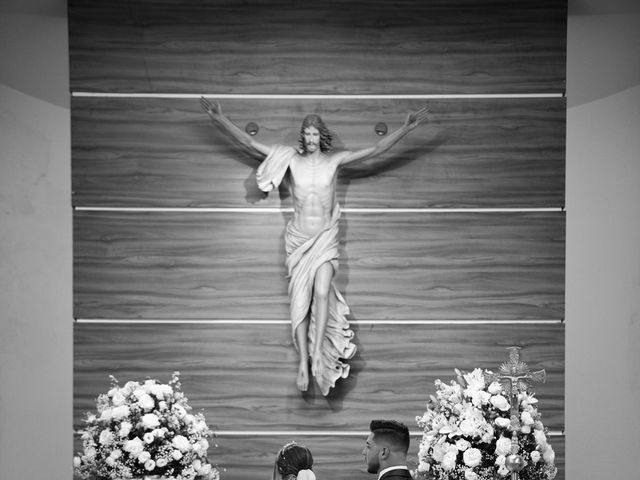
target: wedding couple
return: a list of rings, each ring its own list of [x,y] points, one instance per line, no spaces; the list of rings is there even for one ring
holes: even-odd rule
[[[410,441],[408,428],[402,423],[392,420],[373,420],[370,424],[370,432],[362,452],[368,473],[377,474],[377,480],[411,480],[412,478],[406,464],[406,459]],[[307,447],[292,442],[284,446],[277,454],[274,467],[273,480],[316,480],[313,470],[313,456]]]

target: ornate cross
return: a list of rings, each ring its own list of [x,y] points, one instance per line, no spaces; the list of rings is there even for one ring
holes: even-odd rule
[[[511,480],[518,480],[519,476],[518,472],[525,466],[522,456],[518,455],[517,433],[520,429],[520,425],[518,413],[518,401],[517,397],[520,392],[526,392],[531,381],[544,383],[546,380],[546,373],[544,369],[535,372],[531,372],[526,363],[520,361],[519,356],[520,347],[508,347],[509,353],[509,361],[502,363],[497,374],[485,374],[485,381],[488,383],[498,380],[502,384],[504,389],[510,398],[511,410],[512,444],[511,454],[506,458],[506,465],[511,472]]]
[[[502,363],[497,374],[487,374],[485,381],[490,383],[496,380],[501,382],[506,392],[511,397],[513,409],[513,399],[517,400],[518,393],[527,391],[530,382],[546,382],[546,373],[544,369],[532,373],[526,363],[520,361],[519,356],[520,347],[513,347],[508,347],[509,352],[509,361]]]

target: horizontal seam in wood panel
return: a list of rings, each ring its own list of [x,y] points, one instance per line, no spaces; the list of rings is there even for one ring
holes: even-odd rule
[[[172,93],[122,93],[77,91],[70,94],[75,97],[125,98],[191,98],[212,97],[224,99],[275,99],[294,100],[317,99],[337,99],[341,100],[350,99],[376,100],[381,99],[489,99],[514,98],[562,98],[566,95],[562,92],[557,93],[489,94],[408,94],[404,95],[378,94],[346,94],[342,95],[320,94],[233,94],[199,93],[182,94]]]
[[[186,324],[257,325],[275,325],[290,324],[290,320],[231,320],[209,319],[141,319],[137,318],[133,319],[77,318],[74,322],[85,324]],[[473,320],[452,319],[448,320],[351,320],[349,324],[356,325],[474,325],[487,324],[514,325],[533,324],[537,325],[548,324],[563,324],[563,319],[495,320]]]
[[[75,206],[73,210],[82,211],[109,212],[165,212],[188,213],[285,213],[294,211],[292,207],[283,208],[232,207],[155,207],[121,207]],[[515,207],[513,208],[342,208],[341,211],[345,213],[466,213],[504,213],[527,212],[563,212],[565,207],[543,207],[521,208]]]

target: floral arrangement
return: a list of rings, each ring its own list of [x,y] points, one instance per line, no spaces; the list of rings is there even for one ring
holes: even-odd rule
[[[111,376],[112,388],[105,394],[101,394],[97,400],[97,413],[87,413],[85,419],[86,427],[80,431],[83,444],[83,452],[74,458],[74,470],[82,478],[95,480],[141,478],[147,476],[167,477],[179,480],[219,480],[219,470],[207,461],[208,439],[214,434],[207,425],[203,414],[194,414],[181,388],[179,372],[175,372],[169,384],[162,384],[151,378],[141,383],[130,381],[120,388],[115,377]]]
[[[552,480],[556,475],[557,469],[554,465],[555,454],[547,439],[547,433],[537,409],[537,398],[523,390],[517,393],[517,408],[511,405],[511,396],[491,372],[477,368],[468,374],[455,369],[458,378],[446,384],[439,380],[435,380],[436,394],[430,396],[426,412],[415,419],[423,432],[418,455],[419,464],[414,476],[418,480],[434,479],[439,480],[493,480],[510,476],[512,472],[509,468],[512,454],[517,450],[520,464],[519,478],[523,480]]]

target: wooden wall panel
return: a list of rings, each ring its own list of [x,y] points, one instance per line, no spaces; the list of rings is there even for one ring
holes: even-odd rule
[[[430,100],[431,121],[411,133],[385,155],[343,170],[340,179],[338,195],[344,207],[360,208],[491,207],[559,207],[564,205],[565,99],[464,99]],[[172,207],[291,207],[290,198],[272,194],[267,197],[256,187],[255,170],[260,163],[220,134],[200,107],[198,98],[72,98],[72,172],[74,205],[89,206]],[[255,139],[268,145],[276,143],[297,146],[301,119],[308,113],[320,113],[333,131],[336,147],[354,150],[372,145],[380,139],[373,129],[378,121],[387,123],[390,130],[400,127],[407,113],[428,102],[417,100],[335,100],[282,100],[223,100],[223,110],[242,128],[249,122],[255,122],[261,127]]]
[[[566,0],[463,0],[397,1],[367,0],[300,2],[266,0],[224,1],[186,0],[182,1],[136,0],[102,2],[71,0],[68,5],[71,91],[114,92],[185,92],[315,94],[532,93],[559,93],[565,90]]]
[[[314,458],[314,471],[318,479],[351,480],[372,480],[376,477],[366,472],[361,454],[367,434],[368,422],[360,434],[345,436],[319,435],[311,436],[300,433],[292,432],[288,435],[259,436],[247,435],[219,436],[215,441],[216,447],[211,446],[208,452],[210,462],[217,463],[222,472],[222,480],[245,480],[249,478],[257,480],[272,480],[273,463],[277,452],[285,444],[292,441],[305,445],[311,450]],[[548,439],[556,454],[555,464],[558,468],[557,480],[565,480],[565,438],[561,436],[553,436]],[[408,465],[412,470],[417,467],[418,446],[421,438],[417,430],[412,432],[411,443],[408,456]],[[81,446],[77,438],[74,447],[76,452]],[[408,427],[413,430],[414,424]]]
[[[564,324],[532,325],[355,325],[358,353],[349,362],[351,369],[349,378],[340,381],[326,398],[314,387],[302,395],[295,387],[298,357],[292,344],[290,325],[178,324],[114,324],[108,325],[76,323],[74,329],[74,413],[77,426],[83,412],[95,409],[95,397],[109,389],[109,375],[113,375],[122,382],[149,377],[168,380],[173,371],[180,370],[183,388],[193,408],[203,409],[209,423],[220,431],[356,431],[367,430],[369,419],[393,416],[410,426],[415,425],[415,416],[421,414],[437,378],[448,381],[454,378],[454,368],[469,370],[478,367],[496,370],[507,358],[506,346],[522,346],[521,359],[533,369],[546,369],[548,382],[535,386],[545,425],[552,430],[564,430]]]
[[[516,320],[521,319],[562,319],[564,315],[564,212],[528,213],[409,213],[343,214],[341,225],[342,256],[336,282],[352,308],[352,317],[359,320],[458,319]],[[74,214],[74,314],[76,318],[139,318],[288,320],[287,286],[282,235],[287,214],[268,212],[262,213],[80,212]]]

